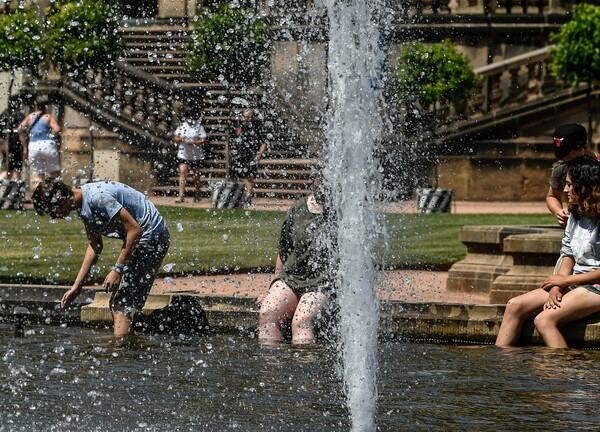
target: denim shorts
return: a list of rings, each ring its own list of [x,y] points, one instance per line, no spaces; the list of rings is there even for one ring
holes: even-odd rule
[[[588,284],[584,285],[579,285],[571,288],[577,288],[579,287],[584,288],[589,291],[593,293],[598,294],[600,295],[600,284]]]
[[[166,255],[170,245],[170,236],[167,229],[156,239],[147,243],[140,243],[136,248],[131,259],[125,268],[119,288],[112,294],[110,302],[111,307],[116,306],[124,307],[128,313],[130,309],[142,310],[163,260]]]

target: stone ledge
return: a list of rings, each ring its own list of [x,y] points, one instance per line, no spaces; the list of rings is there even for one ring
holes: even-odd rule
[[[466,344],[493,344],[503,315],[504,305],[490,305],[435,303],[408,303],[396,301],[381,301],[380,334],[383,339],[435,343]],[[237,333],[254,336],[258,320],[258,305],[254,298],[196,295],[150,295],[145,307],[135,318],[136,326],[139,331],[178,334],[200,334],[208,331],[222,333]],[[58,300],[67,287],[16,286],[0,285],[0,322],[18,323],[17,313],[21,313],[20,320],[25,325],[70,323],[74,325],[107,326],[112,322],[108,308],[109,295],[93,289],[87,289],[76,304],[65,311],[59,309]],[[564,328],[563,333],[573,347],[600,348],[600,313]],[[538,345],[543,344],[530,320],[525,327],[522,343]]]

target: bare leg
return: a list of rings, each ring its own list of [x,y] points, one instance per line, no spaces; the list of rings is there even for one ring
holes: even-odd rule
[[[44,177],[42,174],[33,174],[31,178],[31,184],[32,190],[36,190],[34,189],[43,181]]]
[[[259,339],[264,342],[276,342],[281,341],[283,337],[282,330],[283,325],[291,319],[298,304],[298,298],[290,288],[284,282],[278,281],[272,285],[262,302],[259,315]]]
[[[296,344],[305,344],[314,343],[315,338],[314,329],[315,319],[323,309],[329,300],[324,294],[316,292],[309,292],[302,296],[294,314],[292,322],[292,342]]]
[[[579,320],[600,310],[600,295],[589,291],[584,288],[578,288],[572,290],[563,296],[560,307],[553,309],[546,309],[537,316],[534,321],[536,328],[542,337],[546,345],[553,348],[567,348],[568,346],[559,328],[572,322]]]
[[[254,179],[252,178],[245,178],[240,180],[246,185],[244,200],[249,203],[252,197],[254,189]]]
[[[113,306],[112,311],[113,318],[114,322],[114,335],[117,337],[126,336],[132,332],[132,323],[130,318],[125,312],[124,308],[117,306]]]
[[[201,171],[200,167],[195,167],[190,171],[192,172],[193,182],[195,188],[194,195],[194,201],[198,203],[201,199]]]
[[[544,304],[548,298],[548,292],[542,289],[536,289],[529,292],[511,299],[508,301],[504,315],[495,344],[502,347],[515,346],[519,340],[524,322],[542,310]]]
[[[185,190],[187,183],[187,178],[189,169],[187,164],[183,163],[179,165],[180,176],[179,174],[179,199],[182,203],[185,196]]]

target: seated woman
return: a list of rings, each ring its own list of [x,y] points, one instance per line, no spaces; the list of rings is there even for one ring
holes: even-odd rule
[[[593,157],[584,156],[568,162],[567,175],[564,190],[567,196],[570,213],[562,243],[561,255],[563,259],[557,274],[549,275],[539,288],[509,300],[496,342],[497,346],[513,346],[518,343],[524,322],[535,315],[534,324],[547,346],[564,349],[568,346],[559,328],[596,312],[600,310],[600,162]]]
[[[320,192],[322,189],[315,180],[312,194],[297,201],[289,210],[283,225],[278,243],[279,252],[276,261],[275,277],[266,295],[261,300],[259,331],[259,340],[267,343],[280,342],[283,338],[283,329],[291,320],[292,343],[300,344],[313,343],[315,339],[315,322],[331,300],[334,293],[334,275],[331,249],[335,246],[330,212],[327,208],[324,193]]]

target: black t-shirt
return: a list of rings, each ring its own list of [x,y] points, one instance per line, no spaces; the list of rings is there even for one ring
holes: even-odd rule
[[[252,161],[258,152],[264,141],[264,136],[261,123],[260,122],[254,121],[240,123],[234,131],[233,135],[233,139],[231,143],[231,152],[232,158],[246,163]]]
[[[335,274],[334,270],[335,266],[332,250],[336,249],[336,244],[333,226],[329,218],[324,214],[315,214],[310,212],[307,205],[307,197],[303,197],[292,205],[283,224],[278,244],[279,255],[283,263],[283,269],[278,278],[283,281],[295,292],[300,295],[307,292],[318,291],[328,294],[332,294],[334,283]]]
[[[0,117],[0,133],[2,138],[8,137],[8,149],[10,153],[18,152],[22,152],[22,145],[19,138],[17,130],[25,115],[18,111],[7,111],[2,115]]]

